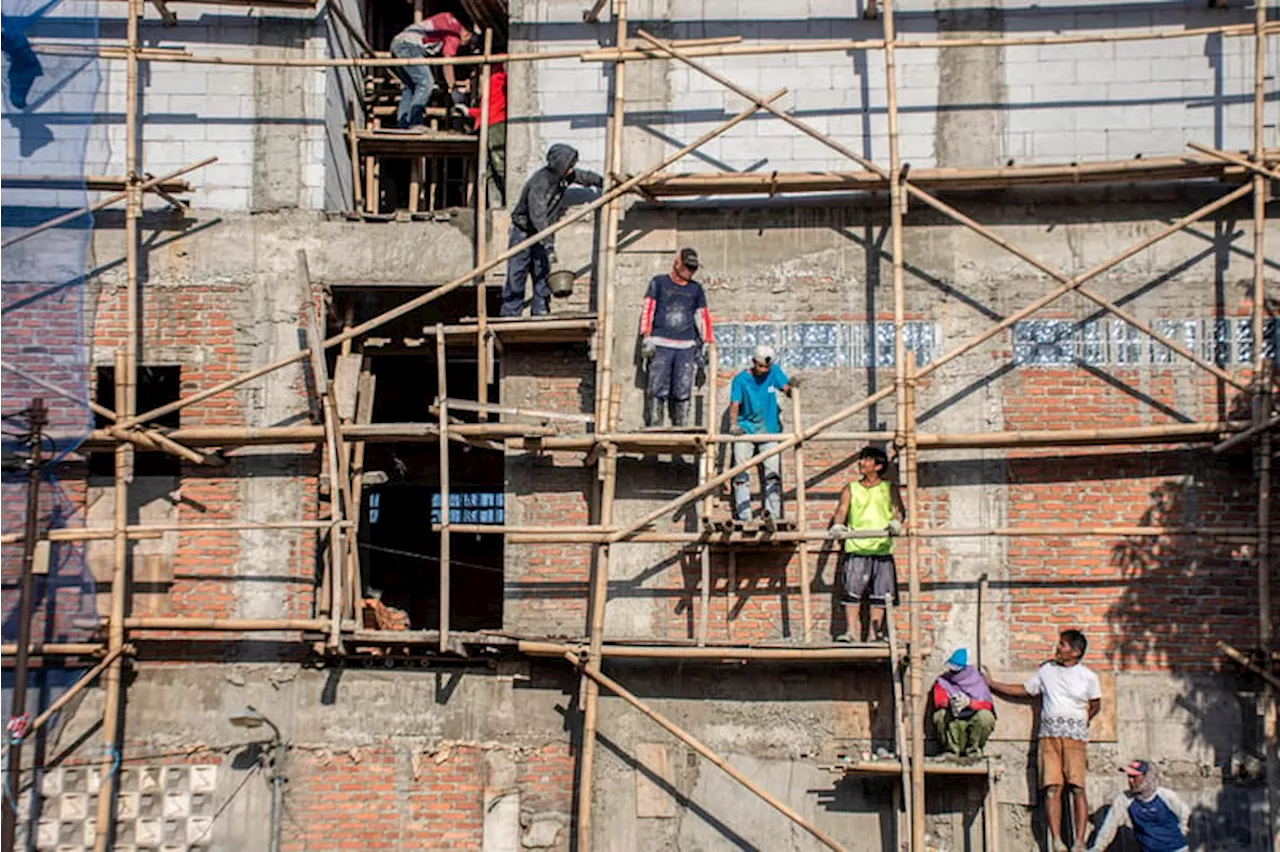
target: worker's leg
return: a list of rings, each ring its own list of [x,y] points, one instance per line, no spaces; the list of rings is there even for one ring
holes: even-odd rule
[[[1062,790],[1065,783],[1063,761],[1062,738],[1042,737],[1038,741],[1037,748],[1038,768],[1045,809],[1045,816],[1049,829],[1051,840],[1051,852],[1060,852],[1064,847],[1060,839],[1062,815],[1061,798]]]
[[[508,260],[506,278],[502,292],[501,317],[517,317],[521,315],[525,299],[525,284],[532,257],[531,249],[527,248],[514,255]],[[510,227],[508,247],[512,247],[525,240],[529,235],[514,225]]]
[[[962,749],[962,743],[957,741],[957,735],[963,733],[954,725],[958,721],[951,718],[947,709],[943,708],[933,711],[932,718],[936,736],[946,751],[959,755]]]
[[[661,427],[663,423],[663,414],[670,393],[671,375],[675,364],[677,351],[668,347],[657,346],[653,357],[649,360],[647,369],[646,390],[645,425],[649,427]]]
[[[550,264],[547,250],[540,242],[530,247],[531,259],[530,270],[533,287],[533,294],[530,311],[532,316],[540,316],[547,315],[550,311],[551,292],[549,284]]]
[[[865,558],[851,553],[844,553],[839,564],[840,584],[843,589],[842,603],[846,621],[846,631],[835,638],[838,642],[853,642],[856,634],[865,640],[865,626],[861,624],[861,604],[868,587],[870,579],[870,571]]]
[[[868,596],[872,604],[870,614],[872,636],[875,642],[887,639],[886,601],[896,600],[897,583],[896,578],[896,567],[892,556],[869,556],[864,558],[869,564],[870,575]]]
[[[1073,848],[1083,849],[1089,826],[1089,812],[1085,789],[1087,769],[1087,743],[1082,740],[1063,740],[1063,771],[1066,791],[1071,794],[1073,837]]]
[[[669,387],[670,393],[669,397],[672,426],[683,427],[688,425],[694,379],[696,370],[697,346],[674,350],[675,354],[672,367]]]
[[[996,720],[992,711],[983,709],[977,711],[968,720],[968,742],[964,754],[977,755],[982,753],[988,740],[994,729]]]
[[[748,521],[752,519],[751,504],[750,477],[749,470],[744,470],[735,475],[732,479],[732,491],[734,518],[740,521]],[[751,458],[755,453],[755,444],[750,441],[735,441],[732,446],[733,467],[737,467]]]
[[[779,521],[782,517],[781,492],[781,454],[776,454],[761,463],[760,468],[763,490],[763,500],[764,510],[769,516]],[[768,451],[777,446],[777,441],[768,441],[757,445],[757,453]]]
[[[499,206],[505,206],[506,142],[506,121],[489,126],[488,149],[488,157],[490,176],[498,198]]]
[[[425,108],[428,104],[434,83],[433,78],[428,66],[401,66],[393,69],[404,85],[397,112],[397,126],[403,129],[423,124]],[[390,46],[390,53],[394,58],[419,58],[423,56],[422,46],[409,40],[394,40]]]

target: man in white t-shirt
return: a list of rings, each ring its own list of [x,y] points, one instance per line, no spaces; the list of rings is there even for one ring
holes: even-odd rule
[[[1038,768],[1052,840],[1053,852],[1067,852],[1068,848],[1060,838],[1062,817],[1062,795],[1064,786],[1070,790],[1072,802],[1073,852],[1083,852],[1089,821],[1089,811],[1085,793],[1086,755],[1089,722],[1101,709],[1101,687],[1097,675],[1080,662],[1087,648],[1087,640],[1079,630],[1070,629],[1062,632],[1055,647],[1054,658],[1040,667],[1036,674],[1023,685],[996,683],[983,673],[991,690],[1001,696],[1014,699],[1040,696],[1041,712],[1038,736]]]

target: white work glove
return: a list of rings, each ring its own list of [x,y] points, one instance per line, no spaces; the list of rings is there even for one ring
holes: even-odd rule
[[[802,382],[802,378],[799,376],[793,375],[788,378],[787,384],[793,388],[797,388],[801,386]]]
[[[848,537],[852,530],[845,524],[832,524],[828,530],[828,538],[844,538]]]
[[[887,530],[891,536],[900,536],[903,532],[903,526],[901,522],[896,519],[891,519],[888,524]]]
[[[950,710],[953,715],[958,715],[969,707],[970,703],[970,699],[965,693],[956,693],[949,697],[949,704]]]
[[[710,344],[703,342],[700,347],[700,355],[701,359],[704,364],[709,364],[710,352]]]
[[[729,434],[735,436],[741,436],[745,433],[741,425],[735,422],[729,429]]]
[[[646,335],[641,338],[640,352],[642,359],[647,361],[653,358],[656,354],[656,345],[652,336]]]

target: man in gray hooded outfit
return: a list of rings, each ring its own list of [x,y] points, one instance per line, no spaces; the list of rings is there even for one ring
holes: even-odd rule
[[[554,144],[548,150],[546,166],[536,171],[525,184],[518,202],[512,212],[508,247],[513,247],[558,221],[565,211],[565,192],[571,183],[597,188],[603,188],[603,177],[590,171],[575,168],[579,156],[575,148],[564,144]],[[526,278],[531,274],[533,279],[532,316],[549,314],[551,293],[548,277],[555,262],[555,235],[549,236],[511,257],[508,262],[506,281],[502,293],[501,315],[505,317],[519,317],[523,308]]]

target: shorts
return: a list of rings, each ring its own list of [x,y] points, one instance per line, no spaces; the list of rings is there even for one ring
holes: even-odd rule
[[[1083,789],[1085,786],[1087,741],[1057,737],[1041,737],[1038,741],[1038,768],[1041,788],[1066,784]]]
[[[840,564],[840,571],[843,590],[842,602],[853,604],[860,603],[864,598],[877,605],[883,606],[887,599],[897,603],[896,592],[897,587],[895,562],[892,555],[865,555],[845,552]]]

